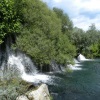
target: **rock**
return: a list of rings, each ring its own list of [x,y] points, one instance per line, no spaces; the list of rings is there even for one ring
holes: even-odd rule
[[[24,95],[22,95],[18,97],[17,96],[16,100],[30,100]]]
[[[30,100],[50,100],[50,96],[47,85],[46,84],[42,84],[38,89],[31,92],[27,94],[27,95],[29,99]]]

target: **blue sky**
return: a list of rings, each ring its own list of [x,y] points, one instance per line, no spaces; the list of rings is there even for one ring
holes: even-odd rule
[[[97,29],[100,29],[100,0],[41,0],[43,1],[47,3],[47,4],[50,8],[55,7],[61,8],[65,13],[67,13],[73,22],[74,24],[74,26],[76,26],[85,30],[87,30],[89,26],[93,23],[96,25]]]

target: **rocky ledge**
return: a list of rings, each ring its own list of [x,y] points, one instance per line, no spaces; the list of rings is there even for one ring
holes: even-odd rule
[[[48,90],[48,86],[45,84],[43,84],[40,86],[35,90],[33,90],[28,92],[24,95],[22,95],[16,98],[16,100],[50,100],[50,95]]]

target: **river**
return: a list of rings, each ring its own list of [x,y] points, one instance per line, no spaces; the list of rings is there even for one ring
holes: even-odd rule
[[[55,78],[53,78],[53,84],[47,84],[49,85],[49,89],[53,96],[54,100],[100,100],[100,59],[97,59],[93,61],[84,61],[80,63],[82,70],[74,70],[73,72],[69,73],[58,73],[54,74],[54,73],[50,76],[55,76]]]
[[[79,64],[75,64],[79,66],[77,67],[70,67],[74,70],[73,71],[68,73],[69,72],[52,73],[48,73],[44,74],[38,73],[38,71],[35,66],[32,62],[30,58],[23,54],[21,54],[17,56],[13,55],[10,55],[8,58],[7,64],[8,68],[13,67],[14,67],[15,70],[17,68],[21,75],[22,79],[28,82],[39,83],[44,83],[48,84],[49,90],[52,95],[54,99],[55,100],[100,100],[100,59],[90,60],[88,60],[81,56],[82,60],[86,60],[85,61],[81,61]],[[25,68],[26,69],[28,70],[26,74]],[[30,70],[32,74],[29,74]],[[3,68],[2,66],[1,68]],[[1,74],[0,76],[2,76]]]

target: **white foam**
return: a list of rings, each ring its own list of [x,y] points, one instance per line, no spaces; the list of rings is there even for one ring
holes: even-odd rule
[[[86,59],[85,56],[84,56],[81,54],[77,57],[78,61],[94,61],[94,59]],[[74,59],[74,61],[75,61],[75,60]]]
[[[93,59],[85,59],[85,61],[96,61]]]
[[[79,66],[83,66],[80,64],[74,64],[76,65],[72,65],[78,67]]]
[[[12,67],[17,67],[17,70],[18,68],[21,74],[25,71],[24,66],[23,66],[19,57],[15,57],[14,55],[10,55],[8,59],[8,63],[7,64],[9,68]]]
[[[50,76],[42,74],[38,74],[36,69],[35,66],[34,67],[32,63],[31,66],[32,65],[31,67],[33,68],[33,73],[31,74],[27,74],[25,71],[24,65],[22,61],[23,61],[22,57],[21,56],[17,56],[17,57],[13,55],[10,55],[8,59],[8,64],[7,62],[8,66],[8,67],[12,67],[16,68],[20,71],[21,77],[22,79],[28,82],[32,82],[37,83],[41,81],[42,82],[48,82],[46,81],[50,80]],[[25,59],[29,61],[31,60],[27,59]],[[33,62],[29,62],[31,63]],[[26,58],[27,58],[27,57],[26,56]]]
[[[41,82],[46,82],[44,83],[48,82],[49,79],[50,81],[50,76],[41,74],[29,75],[25,73],[24,72],[21,76],[23,80],[27,81],[28,82],[38,83]]]
[[[84,56],[81,54],[79,54],[78,58],[77,56],[78,61],[85,61],[86,60],[85,56]]]
[[[69,64],[70,65],[67,65],[69,69],[74,70],[81,70],[83,69],[77,66],[82,66],[78,64],[73,65]]]

